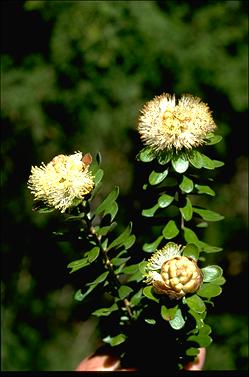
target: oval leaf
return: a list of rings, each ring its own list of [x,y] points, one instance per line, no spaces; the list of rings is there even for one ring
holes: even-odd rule
[[[176,172],[181,173],[185,172],[188,168],[189,167],[189,163],[187,159],[185,157],[181,156],[182,157],[174,158],[171,162],[173,167]]]
[[[157,249],[163,238],[163,236],[159,236],[154,242],[150,243],[145,243],[143,246],[143,251],[148,252],[153,252]]]
[[[156,321],[153,319],[145,319],[145,322],[152,325],[156,324]]]
[[[99,206],[95,209],[95,213],[98,214],[99,214],[104,211],[108,209],[109,209],[110,205],[112,205],[114,201],[115,201],[118,196],[119,192],[119,189],[117,185],[113,190],[113,191],[108,194],[108,195]]]
[[[193,211],[203,218],[204,220],[209,221],[219,221],[223,219],[225,217],[213,211],[204,209],[201,209],[193,207]]]
[[[104,342],[110,344],[112,346],[116,346],[122,343],[126,340],[127,336],[124,334],[119,334],[115,336],[114,337],[108,336],[103,339]]]
[[[191,220],[193,213],[192,205],[190,199],[188,198],[186,198],[186,205],[184,207],[180,208],[179,209],[181,213],[183,218],[187,221]]]
[[[206,144],[209,145],[213,145],[218,143],[223,139],[221,135],[217,135],[211,134],[206,137],[207,139]]]
[[[118,310],[118,306],[115,302],[111,307],[103,308],[98,309],[93,312],[92,311],[92,315],[94,315],[98,317],[103,316],[107,316],[109,315],[114,311]]]
[[[189,308],[198,313],[202,313],[205,312],[206,308],[205,304],[201,298],[197,295],[195,294],[185,299],[185,301]]]
[[[166,170],[162,172],[158,172],[152,171],[150,175],[149,176],[149,183],[152,185],[156,185],[162,182],[166,177],[168,173],[168,169],[166,169]]]
[[[193,181],[185,176],[184,175],[181,183],[179,186],[182,191],[186,193],[190,193],[193,189],[194,188],[194,184]]]
[[[187,257],[194,258],[192,259],[198,260],[199,256],[199,251],[196,245],[191,243],[190,243],[186,245],[183,250],[183,255]]]
[[[205,267],[201,269],[203,276],[203,282],[211,282],[215,279],[220,278],[222,275],[223,271],[221,267],[217,265],[212,265]]]
[[[158,204],[160,208],[165,208],[171,204],[173,202],[174,198],[175,197],[165,194],[164,194],[160,196],[158,200]]]
[[[159,207],[159,204],[154,205],[153,207],[146,209],[145,209],[142,211],[142,215],[146,217],[153,217],[156,211]]]
[[[118,289],[118,293],[121,300],[122,300],[128,296],[133,290],[133,289],[128,286],[124,285],[120,285],[122,286]]]
[[[162,305],[161,310],[161,315],[164,320],[169,321],[173,320],[176,314],[178,307],[178,305],[176,305],[176,306],[172,308],[168,308],[164,305]]]
[[[171,153],[167,152],[162,152],[157,156],[157,160],[160,165],[164,165],[167,164],[170,160],[172,156],[171,157]]]
[[[155,157],[155,155],[153,149],[150,147],[145,147],[145,148],[141,150],[137,156],[137,159],[143,162],[151,162]]]
[[[219,296],[222,291],[221,287],[217,285],[214,285],[210,283],[204,283],[201,287],[197,292],[198,295],[202,297],[209,298]]]
[[[152,286],[148,286],[144,288],[143,291],[143,295],[147,297],[147,298],[156,302],[159,302],[159,299],[154,296],[153,292],[153,288]]]
[[[129,236],[131,232],[132,227],[132,223],[130,222],[126,229],[113,241],[111,243],[108,247],[107,249],[108,251],[113,248],[120,248],[118,247],[122,246]]]
[[[200,248],[200,242],[198,238],[194,232],[189,228],[186,228],[185,226],[184,231],[184,238],[187,243],[191,243],[195,244],[198,248],[199,250]]]
[[[178,229],[174,220],[170,220],[164,228],[162,232],[165,239],[171,239],[175,237],[179,232],[179,229]]]
[[[195,184],[195,188],[196,188],[199,194],[206,194],[211,196],[215,196],[215,193],[209,186],[205,185],[201,185]]]
[[[185,323],[185,321],[182,315],[181,309],[177,309],[175,316],[173,319],[169,321],[170,324],[173,329],[178,330],[179,330],[184,327]]]
[[[196,151],[192,151],[191,155],[190,153],[188,157],[188,158],[190,162],[195,168],[199,169],[203,167],[202,158],[202,156],[200,152]]]
[[[218,252],[223,250],[222,248],[215,246],[210,245],[205,243],[201,241],[199,242],[200,244],[201,249],[207,253],[213,253]]]

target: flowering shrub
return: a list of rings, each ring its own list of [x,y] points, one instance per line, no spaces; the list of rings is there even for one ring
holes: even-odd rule
[[[118,202],[119,188],[115,187],[101,203],[97,200],[103,177],[100,154],[93,159],[89,153],[83,156],[78,152],[70,156],[59,155],[46,165],[32,168],[28,184],[36,203],[35,207],[39,212],[59,210],[67,221],[74,221],[79,224],[77,233],[70,235],[83,243],[84,250],[80,249],[80,258],[69,263],[70,273],[88,268],[91,278],[85,285],[79,288],[75,295],[77,301],[86,300],[98,290],[100,296],[99,307],[91,313],[100,319],[102,341],[116,348],[123,364],[132,364],[141,369],[162,369],[168,356],[167,368],[182,369],[184,365],[198,355],[200,347],[208,347],[212,341],[210,326],[205,323],[208,307],[213,304],[212,299],[220,294],[225,281],[222,270],[218,265],[205,265],[205,254],[219,252],[221,248],[203,242],[198,234],[201,228],[208,226],[208,222],[218,221],[224,219],[220,214],[202,207],[198,203],[198,197],[204,195],[214,197],[215,193],[210,186],[212,179],[205,172],[223,166],[222,162],[210,158],[199,150],[204,146],[208,147],[219,142],[222,137],[213,133],[216,128],[209,107],[198,98],[186,94],[177,102],[174,96],[163,94],[146,103],[141,112],[138,122],[138,131],[145,146],[137,155],[137,160],[146,166],[148,180],[141,183],[141,191],[153,206],[142,209],[142,216],[149,221],[151,233],[147,234],[147,242],[143,244],[142,250],[137,247],[136,236],[132,231],[132,222],[116,237],[113,232],[117,225]],[[166,352],[160,346],[162,333],[168,347]],[[150,239],[155,233],[157,239]]]

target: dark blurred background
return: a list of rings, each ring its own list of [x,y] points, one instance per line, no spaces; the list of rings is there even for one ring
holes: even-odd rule
[[[225,161],[225,166],[216,170],[214,186],[218,196],[209,199],[208,206],[224,215],[226,220],[210,225],[204,233],[205,241],[225,249],[220,253],[209,255],[210,262],[222,265],[227,282],[221,296],[217,297],[208,317],[208,322],[213,328],[213,344],[209,347],[205,366],[205,370],[248,370],[248,283],[247,279],[248,215],[248,105],[248,50],[248,1],[173,1],[1,1],[1,168],[1,219],[2,263],[1,286],[2,308],[1,354],[2,370],[8,371],[49,370],[73,370],[79,361],[96,347],[98,339],[97,322],[91,317],[88,321],[85,305],[74,302],[74,293],[80,282],[69,274],[66,265],[76,257],[69,243],[57,242],[49,235],[58,225],[58,217],[53,214],[40,215],[31,211],[33,200],[26,186],[31,166],[49,162],[57,154],[71,154],[75,151],[89,152],[94,155],[100,150],[103,158],[104,178],[103,195],[115,185],[120,185],[120,203],[126,204],[130,211],[121,210],[119,221],[124,224],[136,216],[135,210],[137,173],[134,158],[141,146],[136,130],[137,119],[143,103],[164,92],[180,94],[187,92],[200,97],[209,104],[223,141],[215,147],[216,158]]]

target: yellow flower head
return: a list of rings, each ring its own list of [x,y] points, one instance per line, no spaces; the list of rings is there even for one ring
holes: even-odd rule
[[[170,241],[163,249],[156,251],[148,261],[146,268],[145,281],[147,284],[151,284],[157,294],[167,295],[172,299],[178,299],[189,293],[193,293],[197,291],[202,281],[202,274],[197,265],[196,261],[189,257],[183,256],[181,254],[181,246]]]
[[[203,144],[207,135],[213,131],[216,127],[211,115],[211,112],[207,104],[203,103],[200,98],[187,94],[182,96],[177,102],[174,95],[164,93],[145,104],[141,111],[138,124],[138,128],[142,141],[147,145],[152,147],[156,152],[163,151],[169,151],[174,149],[178,151],[184,148],[188,150]]]
[[[72,155],[67,156],[65,155],[59,155],[55,157],[46,165],[43,162],[40,167],[36,166],[31,168],[31,174],[28,181],[28,187],[34,195],[36,201],[43,201],[47,206],[55,208],[59,210],[63,213],[68,208],[73,206],[75,199],[83,199],[85,195],[91,192],[94,186],[93,175],[88,171],[89,165],[83,162],[81,152],[76,152]]]

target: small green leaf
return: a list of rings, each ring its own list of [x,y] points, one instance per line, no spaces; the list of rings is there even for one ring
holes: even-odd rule
[[[189,228],[185,227],[184,230],[184,238],[187,243],[191,243],[195,244],[198,248],[199,250],[200,248],[200,242],[198,238],[194,232]]]
[[[193,181],[185,176],[184,175],[181,183],[179,186],[182,191],[186,193],[190,193],[193,189],[194,188],[194,184]]]
[[[217,278],[213,280],[212,279],[212,284],[215,285],[221,285],[225,284],[226,280],[223,276],[218,278]]]
[[[174,220],[170,220],[164,228],[162,232],[165,239],[171,239],[175,237],[179,232],[179,229],[178,229]]]
[[[98,235],[104,236],[105,235],[113,230],[117,225],[116,221],[115,223],[114,221],[111,225],[102,227],[95,227],[96,233]]]
[[[123,245],[125,241],[127,241],[128,238],[131,232],[132,228],[132,223],[130,222],[126,229],[113,241],[111,243],[108,247],[107,249],[108,251],[113,248],[118,248]]]
[[[147,274],[146,273],[146,271],[147,263],[149,262],[145,261],[143,261],[139,263],[139,269],[142,274],[143,275]]]
[[[148,252],[153,252],[157,249],[163,238],[163,236],[159,236],[154,242],[150,243],[145,243],[143,246],[143,251]]]
[[[125,263],[131,258],[129,257],[123,258],[117,257],[115,257],[111,259],[112,264],[115,266],[120,266],[120,265]]]
[[[118,306],[115,302],[112,306],[105,308],[101,308],[96,310],[91,314],[96,316],[99,317],[104,316],[108,316],[114,311],[118,310]]]
[[[119,193],[119,189],[117,185],[108,195],[103,201],[95,210],[95,214],[99,214],[104,211],[108,210],[113,203],[116,199],[117,198]]]
[[[203,154],[201,154],[202,160],[202,166],[205,168],[209,170],[213,170],[215,167],[215,165],[212,159],[211,159],[205,155]]]
[[[90,265],[90,263],[88,259],[88,257],[84,257],[84,258],[74,261],[68,264],[67,267],[73,269],[69,272],[71,273],[76,271],[89,265]]]
[[[209,245],[201,241],[200,240],[200,245],[201,249],[207,253],[213,253],[218,252],[223,250],[222,248],[215,246]]]
[[[202,313],[205,312],[206,308],[205,304],[202,300],[198,295],[195,294],[185,299],[185,301],[189,308],[198,313]]]
[[[139,160],[143,162],[150,162],[156,157],[152,148],[150,147],[146,147],[144,148],[138,153],[137,158]]]
[[[159,302],[159,299],[154,296],[153,291],[153,287],[151,286],[147,286],[143,288],[143,295],[149,299],[155,301],[155,302]]]
[[[122,300],[128,296],[132,291],[133,293],[133,289],[128,286],[124,285],[123,285],[118,289],[118,293],[121,300]]]
[[[88,254],[88,259],[91,264],[94,260],[96,260],[100,252],[100,248],[99,247],[95,247],[89,251]]]
[[[153,217],[156,211],[159,207],[159,204],[154,205],[153,207],[146,209],[145,209],[142,211],[142,215],[146,217]]]
[[[83,297],[83,295],[81,291],[81,289],[77,290],[74,296],[74,299],[77,301],[82,301]]]
[[[104,173],[105,172],[101,169],[98,169],[94,175],[94,182],[96,187],[101,181],[103,177]]]
[[[214,167],[217,168],[223,166],[224,166],[224,162],[216,160],[212,160]]]
[[[221,287],[217,285],[214,285],[210,283],[203,283],[201,287],[197,292],[197,293],[199,296],[209,298],[219,296],[222,291]]]
[[[142,296],[142,288],[132,296],[130,300],[130,304],[134,306],[138,305],[140,303]]]
[[[56,210],[54,208],[42,207],[44,208],[35,209],[34,207],[34,211],[36,211],[41,214],[48,213],[50,213]]]
[[[207,139],[207,140],[206,144],[209,145],[213,145],[218,143],[223,139],[221,135],[217,135],[211,134],[206,137]]]
[[[175,197],[165,194],[164,194],[160,196],[158,200],[158,204],[160,208],[165,208],[171,204],[173,202],[174,198]]]
[[[204,326],[199,329],[199,334],[202,335],[209,335],[212,331],[211,327],[209,325],[205,324]]]
[[[168,169],[167,169],[162,172],[160,172],[152,171],[149,176],[149,181],[150,185],[156,185],[160,183],[165,179],[168,174]]]
[[[90,283],[85,284],[90,286],[94,286],[93,285],[95,286],[98,285],[98,284],[103,282],[106,278],[109,273],[109,271],[106,271],[103,273],[92,282]]]
[[[134,235],[130,235],[126,240],[124,243],[124,248],[127,250],[134,244],[136,240],[136,236]]]
[[[212,340],[212,338],[208,335],[204,335],[198,334],[200,335],[192,335],[187,338],[188,341],[193,341],[199,344],[199,347],[207,347],[211,344]]]
[[[73,269],[69,272],[71,273],[76,271],[87,266],[93,262],[98,256],[100,251],[100,249],[99,247],[95,247],[86,253],[84,258],[69,263],[67,267]]]
[[[177,309],[176,313],[173,319],[169,321],[170,324],[173,329],[178,330],[179,330],[184,327],[185,323],[185,321],[182,315],[181,309]]]
[[[203,218],[204,220],[209,221],[219,221],[225,218],[221,215],[213,211],[204,209],[200,209],[195,207],[193,207],[193,211]]]
[[[126,340],[127,336],[126,335],[121,333],[122,334],[119,334],[113,337],[109,336],[108,336],[103,339],[104,342],[110,344],[112,346],[116,346],[122,343]]]
[[[191,220],[193,213],[192,205],[190,199],[188,198],[186,198],[186,205],[184,207],[180,208],[179,209],[184,219],[184,220],[189,221]]]
[[[111,220],[112,222],[115,217],[118,211],[118,206],[117,202],[114,201],[109,208],[105,210],[104,215],[110,214],[111,216]]]
[[[138,271],[137,271],[129,277],[128,276],[127,282],[131,282],[134,281],[138,282],[142,281],[144,277],[141,273],[139,269]]]
[[[183,250],[183,255],[187,257],[194,258],[192,259],[198,260],[199,256],[199,250],[195,244],[190,243],[186,245]]]
[[[217,265],[212,265],[205,267],[201,269],[203,276],[203,282],[211,282],[215,279],[220,278],[222,275],[223,271],[221,267]]]
[[[203,315],[206,315],[206,312],[201,313],[197,313],[197,312],[193,310],[189,310],[190,315],[192,315],[196,322],[196,326],[198,330],[199,329],[203,327],[204,326]]]
[[[178,309],[178,305],[176,305],[176,306],[172,308],[168,308],[164,305],[162,305],[161,308],[161,316],[164,320],[169,321],[173,320],[175,316]]]
[[[196,227],[201,228],[207,228],[208,227],[208,223],[204,221],[201,222],[197,224],[196,223]]]
[[[188,158],[190,162],[195,168],[199,169],[203,167],[203,164],[202,157],[201,153],[195,150],[193,151],[192,152],[192,153],[188,155]]]
[[[157,159],[157,160],[160,165],[164,165],[168,163],[171,159],[172,158],[172,154],[168,152],[160,152],[160,154],[158,154]]]
[[[128,274],[132,274],[136,272],[139,268],[139,263],[135,264],[134,264],[127,266],[123,269],[123,273]]]
[[[205,185],[201,185],[195,184],[195,188],[196,188],[199,194],[207,194],[211,196],[215,196],[215,191],[212,190],[209,186]]]
[[[173,167],[175,171],[179,173],[183,173],[188,169],[189,165],[189,163],[187,159],[182,155],[183,156],[173,158],[171,161]]]
[[[151,319],[147,318],[146,320],[145,318],[145,322],[152,325],[156,324],[156,321],[153,319]]]
[[[186,354],[188,356],[197,356],[199,353],[199,348],[189,347],[191,348],[187,349]]]

